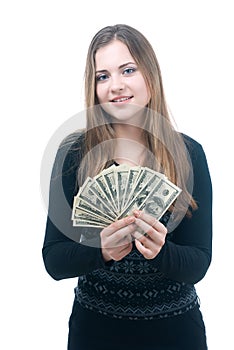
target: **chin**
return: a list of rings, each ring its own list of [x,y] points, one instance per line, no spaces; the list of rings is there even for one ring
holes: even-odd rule
[[[117,123],[118,122],[127,123],[131,121],[131,123],[135,125],[135,124],[139,125],[138,122],[139,122],[139,118],[142,117],[142,114],[145,108],[146,107],[138,105],[132,104],[126,104],[120,105],[122,104],[115,105],[112,103],[108,103],[106,104],[102,104],[102,108],[111,116],[112,121]],[[141,122],[142,124],[142,120],[141,118]]]

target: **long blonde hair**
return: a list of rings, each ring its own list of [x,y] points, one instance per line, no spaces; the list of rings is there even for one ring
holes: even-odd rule
[[[84,161],[80,165],[78,176],[78,182],[80,186],[88,175],[93,177],[109,165],[113,157],[113,149],[109,145],[108,141],[115,139],[115,132],[108,115],[103,109],[99,103],[96,93],[95,62],[95,56],[98,49],[107,45],[114,40],[118,40],[125,44],[136,63],[144,78],[151,97],[146,109],[146,116],[143,131],[147,147],[151,153],[155,156],[155,161],[145,165],[164,172],[169,179],[183,189],[180,202],[180,206],[192,209],[196,209],[196,204],[191,195],[191,190],[188,189],[188,183],[191,179],[191,165],[183,137],[174,128],[171,121],[165,99],[160,68],[154,51],[151,45],[145,37],[137,30],[127,25],[119,24],[112,26],[108,26],[102,29],[95,35],[90,44],[87,56],[85,74],[85,98],[87,113],[87,123],[85,135]],[[187,210],[188,215],[191,210]],[[95,149],[95,153],[91,151]]]

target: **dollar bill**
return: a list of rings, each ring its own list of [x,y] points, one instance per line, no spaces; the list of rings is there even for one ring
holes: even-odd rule
[[[145,201],[153,190],[163,179],[161,175],[155,172],[150,169],[145,168],[144,171],[145,176],[141,175],[141,178],[133,189],[128,202],[123,211],[120,215],[120,218],[124,217],[131,214],[133,210],[138,209],[140,209],[141,206]],[[138,184],[139,182],[140,184],[139,186]]]
[[[157,219],[159,220],[172,204],[174,202],[181,192],[181,189],[168,180],[164,180],[162,179],[161,181],[150,193],[146,200],[139,206],[139,209],[143,210],[147,213],[153,216]]]
[[[139,193],[146,187],[150,179],[153,179],[155,176],[155,171],[145,167],[143,167],[136,181],[133,186],[131,191],[128,195],[128,198],[126,202],[125,203],[125,208],[129,206]]]
[[[144,211],[158,219],[160,219],[180,194],[182,190],[166,178],[164,174],[155,171],[146,167],[132,167],[125,164],[118,166],[114,165],[109,168],[104,170],[99,174],[93,178],[87,178],[85,182],[77,194],[74,199],[72,214],[73,226],[105,227],[109,225],[113,222],[132,213],[134,209],[139,209]]]
[[[113,166],[107,169],[106,169],[101,173],[95,177],[94,176],[94,181],[96,181],[103,192],[104,192],[110,207],[116,212],[118,211],[117,196],[117,187],[116,180],[114,172],[115,165],[113,165]]]
[[[80,198],[76,198],[75,205],[75,212],[78,214],[84,212],[93,214],[97,216],[99,216],[106,220],[110,220],[110,222],[116,221],[114,220],[117,218],[114,218],[107,213],[101,211],[94,206],[93,206],[89,203],[88,203],[84,200]]]
[[[130,167],[129,169],[127,182],[124,194],[122,205],[122,210],[123,210],[128,201],[129,194],[132,192],[133,187],[134,187],[138,177],[141,172],[142,171],[140,166],[136,166],[138,167]]]
[[[107,226],[112,222],[114,221],[107,218],[103,218],[105,217],[92,213],[94,212],[89,212],[81,210],[77,208],[74,209],[73,217],[72,219],[77,221],[79,220],[93,222],[99,222],[106,225]]]
[[[88,227],[86,226],[90,227],[103,228],[107,226],[107,225],[102,223],[101,221],[96,221],[98,222],[93,221],[78,219],[74,219],[73,222],[73,226],[80,227]]]
[[[94,206],[102,212],[104,213],[108,213],[111,217],[115,218],[116,217],[115,212],[110,206],[97,189],[97,186],[94,185],[95,181],[92,178],[88,177],[82,186],[78,194],[78,197],[82,199]]]
[[[115,175],[116,182],[117,196],[118,213],[120,213],[122,211],[125,193],[125,191],[127,184],[129,172],[129,166],[124,164],[117,166],[114,171]]]

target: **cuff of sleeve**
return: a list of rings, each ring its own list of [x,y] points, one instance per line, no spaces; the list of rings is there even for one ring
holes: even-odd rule
[[[107,262],[105,262],[102,255],[102,251],[100,247],[99,249],[99,255],[101,263],[101,264],[103,268],[110,267],[114,264],[114,260],[111,260]]]

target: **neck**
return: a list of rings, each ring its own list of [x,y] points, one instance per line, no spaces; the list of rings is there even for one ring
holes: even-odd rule
[[[123,139],[136,141],[142,144],[146,143],[144,141],[144,139],[143,130],[140,128],[133,125],[115,123],[113,126],[114,130],[115,130],[116,138],[123,138]]]
[[[129,134],[127,138],[119,137],[117,138],[114,156],[115,161],[120,164],[127,164],[131,166],[142,165],[144,160],[145,156],[146,149],[143,143],[144,142],[139,142],[139,141],[129,137]]]

